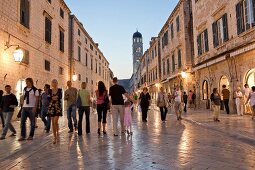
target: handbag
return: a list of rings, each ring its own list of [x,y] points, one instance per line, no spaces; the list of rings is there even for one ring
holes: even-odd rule
[[[110,108],[110,101],[108,96],[107,93],[104,97],[104,104],[108,111]]]

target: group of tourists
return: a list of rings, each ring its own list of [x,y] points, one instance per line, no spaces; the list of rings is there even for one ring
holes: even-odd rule
[[[39,115],[44,125],[45,132],[49,133],[52,126],[53,138],[53,145],[59,141],[59,125],[58,121],[63,113],[62,107],[63,103],[62,97],[66,101],[66,105],[69,134],[77,130],[79,136],[83,135],[82,127],[84,114],[85,114],[86,130],[86,134],[90,134],[90,114],[94,104],[91,94],[87,89],[87,82],[82,82],[79,90],[73,87],[71,81],[67,81],[67,88],[63,94],[62,89],[58,87],[58,81],[55,79],[51,81],[51,85],[45,84],[43,91],[35,87],[32,78],[26,78],[26,86],[23,90],[23,94],[20,101],[21,108],[18,115],[21,119],[20,124],[21,132],[19,141],[32,140],[35,132],[37,115]],[[113,132],[114,136],[119,136],[118,125],[120,121],[121,129],[121,133],[126,133],[132,136],[132,118],[131,114],[133,110],[134,106],[138,104],[142,113],[142,121],[147,122],[148,111],[151,104],[151,97],[146,86],[138,97],[135,93],[130,96],[121,85],[118,85],[118,80],[115,76],[113,83],[108,92],[105,85],[102,81],[98,81],[98,86],[95,92],[95,101],[98,118],[98,127],[97,131],[98,135],[107,134],[107,114],[109,110],[112,115]],[[184,92],[177,86],[171,94],[167,94],[162,86],[157,96],[156,106],[159,107],[162,122],[165,122],[170,107],[173,106],[177,120],[182,120],[182,111],[187,112],[187,106],[196,108],[196,94],[190,90],[188,94]],[[11,136],[16,136],[16,131],[11,121],[16,107],[19,105],[16,97],[11,91],[11,85],[5,85],[5,93],[0,89],[0,114],[3,130],[0,140],[4,140],[9,129],[12,133]],[[243,115],[245,108],[245,112],[251,111],[253,120],[255,115],[255,85],[250,89],[246,83],[243,91],[239,86],[234,93],[238,115]],[[220,110],[223,102],[228,115],[229,113],[229,105],[230,91],[223,85],[221,95],[216,87],[210,97],[214,115],[214,121],[219,121]],[[26,127],[26,121],[28,118],[30,122],[30,132],[27,138]],[[77,122],[76,114],[78,108],[78,120]]]
[[[44,129],[46,133],[49,133],[52,126],[53,138],[53,144],[56,144],[59,140],[59,125],[58,121],[64,111],[62,110],[63,102],[62,98],[66,100],[66,105],[68,125],[69,130],[68,133],[72,133],[77,130],[80,137],[83,133],[82,128],[83,117],[85,112],[86,126],[86,134],[90,134],[90,109],[93,104],[90,93],[87,89],[87,82],[81,82],[81,88],[78,90],[72,86],[72,81],[67,81],[67,89],[62,97],[63,92],[61,88],[58,87],[58,82],[56,79],[52,80],[51,85],[45,84],[43,92],[35,87],[32,78],[26,78],[26,86],[23,90],[23,94],[21,97],[21,109],[18,115],[21,119],[20,123],[21,133],[18,141],[33,140],[36,126],[36,115],[39,115],[44,125]],[[118,136],[119,132],[117,127],[119,119],[121,126],[121,133],[127,132],[128,135],[132,135],[132,130],[131,125],[132,121],[131,112],[132,104],[136,102],[136,97],[129,95],[123,87],[118,84],[118,79],[113,77],[113,86],[110,87],[109,92],[106,88],[105,84],[101,81],[98,82],[98,87],[95,92],[96,108],[98,116],[98,128],[97,132],[99,136],[102,131],[105,136],[107,134],[106,127],[108,110],[111,110],[113,121],[113,126],[114,136]],[[12,132],[11,136],[16,136],[16,131],[11,122],[14,113],[14,109],[19,105],[16,96],[11,91],[11,85],[5,85],[5,95],[0,95],[0,102],[1,116],[3,127],[3,132],[0,140],[5,139],[8,129]],[[27,138],[26,127],[26,121],[28,118],[30,122],[30,132]],[[76,116],[76,115],[77,108],[79,117],[78,122]],[[124,101],[123,96],[127,99]]]
[[[242,91],[241,87],[237,87],[236,91],[234,93],[235,103],[236,105],[237,115],[242,116],[245,114],[243,113],[247,113],[251,112],[252,114],[252,119],[254,119],[255,115],[255,86],[254,86],[250,89],[247,83],[246,85],[245,83],[244,88]],[[226,87],[226,85],[223,85],[221,95],[220,94],[217,88],[214,88],[210,98],[211,99],[214,116],[214,121],[218,121],[219,123],[219,116],[221,108],[225,108],[227,114],[230,114],[229,106],[230,92]],[[223,101],[223,106],[222,104]]]

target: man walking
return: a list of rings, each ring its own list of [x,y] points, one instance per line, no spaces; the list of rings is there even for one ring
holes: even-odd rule
[[[167,97],[165,91],[164,93],[164,88],[162,87],[161,86],[160,91],[158,94],[157,103],[157,105],[160,109],[161,115],[161,119],[163,123],[166,121],[166,116],[168,111],[167,108]]]
[[[81,88],[78,93],[78,97],[80,101],[80,105],[81,106],[77,106],[79,110],[78,112],[79,112],[78,130],[78,135],[81,136],[82,134],[82,124],[84,112],[85,112],[86,120],[86,134],[89,134],[90,132],[90,92],[86,89],[87,85],[86,82],[82,82],[81,87]],[[78,101],[77,104],[78,105]]]
[[[132,101],[134,100],[130,98],[128,94],[123,87],[117,84],[118,83],[118,79],[116,77],[114,78],[113,79],[113,83],[114,85],[110,87],[109,94],[111,98],[112,107],[113,125],[114,132],[114,136],[118,136],[118,130],[117,128],[119,116],[120,116],[120,120],[122,133],[126,132],[125,131],[124,122],[124,102],[123,95],[125,96]]]
[[[39,92],[33,83],[33,79],[31,78],[27,78],[26,81],[26,85],[27,85],[24,89],[24,93],[23,91],[24,97],[24,102],[21,114],[21,136],[19,140],[20,141],[21,141],[25,140],[26,136],[26,122],[27,118],[29,118],[31,125],[29,138],[28,136],[27,140],[33,140],[34,133],[35,129],[35,116],[37,109],[39,98]]]
[[[226,87],[226,85],[223,85],[222,88],[223,88],[222,93],[224,105],[226,110],[227,114],[229,114],[229,104],[230,92]]]
[[[73,127],[75,128],[75,132],[77,130],[77,126],[76,111],[77,92],[77,89],[73,87],[72,88],[72,83],[73,82],[69,81],[67,83],[68,88],[65,92],[65,96],[64,99],[67,100],[67,115],[69,131],[68,133],[72,133],[73,131]]]
[[[9,128],[11,130],[12,134],[11,136],[16,136],[16,131],[11,122],[12,120],[13,115],[14,111],[14,108],[18,106],[18,102],[16,96],[12,93],[11,92],[11,87],[10,85],[6,85],[5,88],[6,94],[7,95],[3,96],[2,101],[0,107],[2,111],[5,118],[5,126],[3,130],[2,135],[0,138],[0,140],[4,140],[7,133]]]
[[[49,133],[51,124],[51,118],[48,116],[47,115],[50,99],[50,86],[49,84],[45,84],[44,89],[44,91],[41,96],[41,118],[45,126],[45,129],[46,133]],[[47,121],[46,119],[47,116]]]

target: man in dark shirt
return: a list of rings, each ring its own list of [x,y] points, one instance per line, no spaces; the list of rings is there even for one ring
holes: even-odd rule
[[[51,118],[48,116],[47,115],[50,99],[50,86],[49,84],[45,84],[44,88],[44,92],[42,94],[40,98],[41,98],[41,118],[45,126],[45,129],[46,133],[49,133],[50,129],[51,122]],[[47,121],[46,119],[47,116]]]
[[[5,139],[7,132],[9,128],[12,132],[12,135],[10,136],[16,136],[16,131],[12,124],[11,125],[12,117],[14,112],[14,108],[19,105],[16,97],[12,92],[11,94],[11,87],[10,85],[6,85],[5,88],[6,94],[7,95],[3,96],[2,101],[0,107],[3,112],[3,114],[5,118],[5,126],[3,130],[2,136],[0,137],[0,141],[1,140]]]
[[[125,95],[129,100],[133,101],[128,94],[125,89],[121,86],[116,83],[118,83],[118,79],[116,78],[117,77],[113,78],[113,83],[114,85],[110,87],[109,94],[111,98],[112,108],[113,122],[114,136],[118,136],[118,127],[117,129],[118,119],[120,115],[120,120],[122,133],[126,132],[125,131],[124,122],[124,102],[123,95]]]
[[[223,88],[222,93],[224,105],[227,113],[228,115],[230,113],[229,108],[229,104],[230,92],[226,87],[226,85],[223,85],[222,88]]]

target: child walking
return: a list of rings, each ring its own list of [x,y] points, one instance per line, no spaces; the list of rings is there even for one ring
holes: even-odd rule
[[[130,124],[132,124],[131,109],[131,103],[130,101],[126,101],[125,104],[125,112],[124,119],[124,123],[126,130],[126,131],[128,135],[132,135],[133,134],[132,129],[132,125]]]

